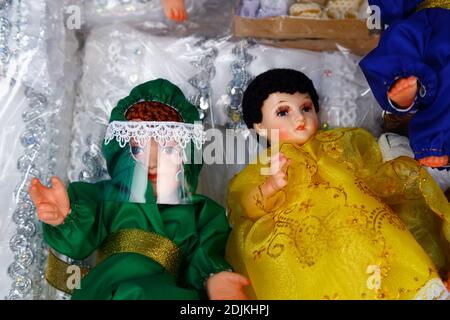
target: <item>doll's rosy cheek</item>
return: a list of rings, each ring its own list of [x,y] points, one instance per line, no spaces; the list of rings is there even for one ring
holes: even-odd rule
[[[289,138],[289,132],[284,128],[280,128],[278,131],[279,139],[284,139]]]

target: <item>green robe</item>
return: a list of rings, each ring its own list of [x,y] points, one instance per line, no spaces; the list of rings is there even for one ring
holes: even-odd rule
[[[183,253],[184,260],[177,277],[167,272],[161,265],[147,257],[136,253],[121,253],[113,255],[99,264],[82,279],[80,289],[74,291],[72,299],[196,299],[204,297],[204,282],[211,273],[216,273],[230,268],[224,258],[224,250],[229,231],[228,223],[222,207],[206,197],[195,195],[191,204],[175,205],[163,205],[110,201],[97,201],[96,196],[100,195],[108,182],[101,182],[96,184],[72,183],[69,188],[72,212],[61,226],[54,227],[44,223],[44,237],[47,243],[57,251],[76,260],[84,259],[100,246],[107,236],[115,231],[132,228],[155,232],[173,241]]]
[[[224,210],[221,206],[206,197],[194,194],[189,204],[171,205],[156,204],[150,183],[143,183],[147,179],[147,171],[131,158],[129,145],[122,147],[114,140],[102,147],[111,179],[93,184],[79,182],[71,183],[68,190],[71,207],[71,212],[66,218],[63,224],[56,227],[44,224],[44,238],[53,249],[75,260],[85,259],[101,246],[106,237],[117,231],[127,229],[138,229],[156,233],[169,239],[183,252],[183,261],[178,273],[175,277],[152,259],[138,253],[116,253],[96,265],[81,281],[81,288],[74,291],[71,299],[196,299],[205,297],[204,281],[211,275],[231,268],[224,258],[227,239],[230,230]],[[184,97],[179,89],[167,81],[159,79],[142,84],[132,90],[129,96],[121,100],[112,112],[110,121],[116,120],[124,121],[127,108],[142,99],[164,103],[173,107],[180,112],[185,122],[192,123],[198,119],[197,111]],[[184,170],[192,193],[194,193],[201,165],[195,164],[184,164]],[[144,187],[145,203],[132,202],[133,196],[130,191],[135,183]]]

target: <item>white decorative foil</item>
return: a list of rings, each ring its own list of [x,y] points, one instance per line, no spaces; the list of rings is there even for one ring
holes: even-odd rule
[[[63,5],[62,1],[38,1],[13,0],[0,2],[0,38],[2,38],[0,51],[9,54],[3,56],[0,73],[1,136],[0,145],[0,182],[0,197],[3,202],[3,206],[0,228],[0,296],[9,299],[42,299],[47,297],[46,285],[43,278],[46,261],[47,248],[42,239],[41,225],[37,220],[33,205],[28,194],[29,181],[36,176],[47,184],[53,174],[62,174],[67,166],[69,136],[67,132],[60,133],[61,128],[66,128],[71,121],[71,113],[73,82],[75,70],[69,68],[66,59],[71,59],[76,46],[73,39],[66,34],[62,12]]]

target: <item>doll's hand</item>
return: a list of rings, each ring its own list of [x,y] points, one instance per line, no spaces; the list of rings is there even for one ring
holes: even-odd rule
[[[287,174],[286,172],[290,162],[282,152],[280,152],[272,157],[271,160],[270,173],[271,175],[262,186],[261,189],[263,196],[268,197],[274,194],[281,189],[286,186],[288,182],[287,179]]]
[[[211,300],[247,300],[248,298],[244,291],[244,287],[250,285],[250,281],[243,276],[237,273],[226,271],[221,272],[213,275],[208,279],[206,284],[208,295]]]
[[[389,91],[388,94],[389,99],[402,109],[406,109],[412,105],[417,94],[418,86],[417,81],[417,77],[412,76],[408,78],[402,78],[396,81]]]
[[[70,204],[67,192],[64,185],[59,178],[53,177],[51,181],[52,183],[52,187],[48,188],[41,183],[37,178],[33,178],[29,190],[30,196],[36,208],[39,220],[54,226],[62,224],[70,211]]]
[[[162,5],[164,9],[164,12],[167,18],[175,21],[180,22],[185,21],[188,17],[187,12],[185,8],[185,5],[184,0],[161,0]]]
[[[426,166],[434,168],[445,166],[449,163],[449,158],[446,154],[446,156],[432,156],[419,159],[419,163],[424,166]]]

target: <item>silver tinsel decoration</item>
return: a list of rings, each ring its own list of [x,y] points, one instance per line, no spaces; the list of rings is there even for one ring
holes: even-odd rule
[[[106,168],[106,164],[102,155],[101,151],[101,147],[103,140],[94,139],[93,135],[88,135],[85,142],[87,151],[85,151],[82,157],[82,161],[84,168],[79,174],[79,180],[85,182],[94,183],[102,179],[105,179],[108,175]]]
[[[11,219],[16,225],[16,233],[10,240],[9,246],[14,255],[14,260],[8,268],[8,275],[13,279],[9,294],[6,299],[43,299],[44,275],[47,256],[47,248],[43,241],[41,227],[36,217],[35,209],[28,193],[28,188],[32,177],[37,177],[44,183],[48,184],[56,166],[55,154],[57,149],[55,138],[59,134],[53,126],[57,122],[58,104],[50,103],[51,97],[49,92],[41,93],[27,85],[19,75],[22,67],[21,63],[31,49],[36,49],[44,40],[45,24],[40,25],[39,39],[26,33],[28,18],[32,13],[29,7],[31,3],[22,0],[8,1],[0,1],[0,57],[3,67],[0,71],[0,80],[9,79],[10,85],[24,87],[26,107],[22,114],[22,118],[25,124],[25,129],[20,138],[24,153],[17,159],[17,168],[23,174],[15,190],[16,207]],[[45,10],[47,4],[41,0],[33,2],[33,8],[40,8]],[[14,65],[18,68],[15,71],[7,68]],[[46,87],[45,80],[41,80],[40,85]]]
[[[217,59],[218,52],[211,41],[200,40],[195,46],[203,49],[204,53],[196,60],[191,63],[200,71],[198,73],[187,81],[198,91],[197,95],[190,97],[190,102],[196,106],[197,106],[201,120],[204,120],[209,111],[211,124],[214,124],[214,115],[211,106],[212,103],[211,98],[211,81],[215,75],[215,69],[214,64],[216,57]]]
[[[255,58],[255,57],[249,54],[247,50],[253,44],[247,40],[238,41],[232,51],[236,59],[230,64],[230,71],[233,77],[227,87],[227,95],[224,99],[220,99],[223,101],[222,106],[226,109],[226,113],[229,117],[229,121],[226,126],[233,129],[240,130],[246,130],[246,126],[243,120],[241,107],[243,95],[246,88],[253,78],[251,74],[247,70],[247,68]]]
[[[160,1],[158,0],[93,0],[95,8],[96,11],[100,13],[105,12],[103,11],[108,10],[121,6],[123,6],[125,11],[126,10],[131,11],[136,10],[136,5],[143,4],[151,2]],[[93,1],[91,0],[86,0],[89,1]]]

